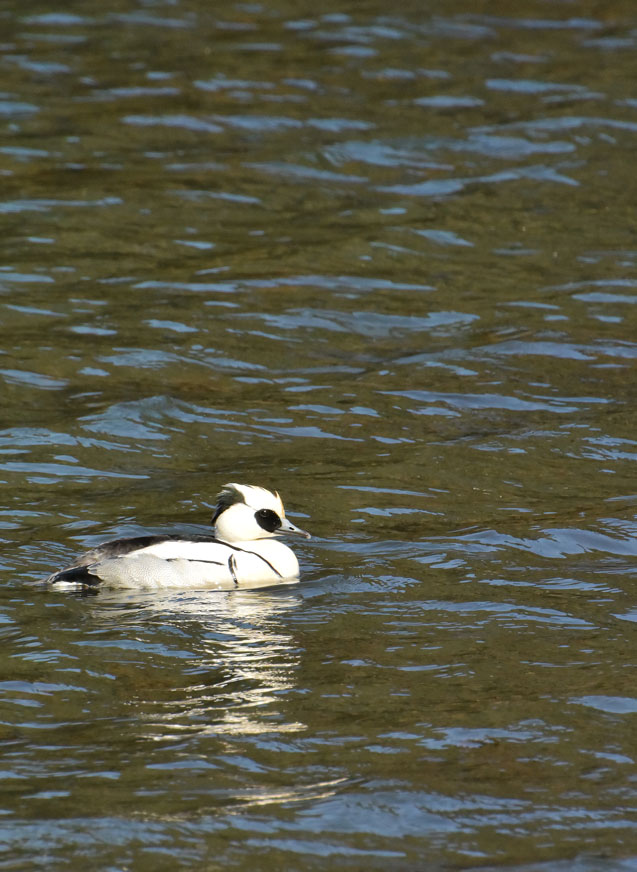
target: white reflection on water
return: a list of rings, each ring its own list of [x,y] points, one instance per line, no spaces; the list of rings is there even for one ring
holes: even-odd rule
[[[93,601],[95,618],[108,624],[115,624],[122,630],[128,623],[134,632],[135,643],[143,647],[145,635],[159,644],[159,651],[167,657],[166,670],[176,669],[181,693],[161,701],[153,700],[147,711],[140,712],[146,731],[152,726],[155,740],[164,741],[195,732],[199,735],[250,735],[297,732],[306,729],[305,723],[284,720],[280,713],[279,696],[295,687],[301,652],[294,638],[279,619],[290,610],[298,609],[301,597],[296,593],[280,586],[272,593],[246,591],[179,593],[140,598],[140,593],[104,591]],[[184,657],[189,663],[184,670]],[[173,646],[177,636],[179,647]]]

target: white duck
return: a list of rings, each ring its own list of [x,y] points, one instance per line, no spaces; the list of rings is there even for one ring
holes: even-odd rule
[[[57,586],[94,587],[102,583],[111,587],[164,588],[202,588],[225,589],[266,586],[297,578],[299,574],[298,560],[292,550],[274,538],[279,533],[295,533],[310,539],[310,534],[297,527],[286,518],[282,501],[278,494],[261,487],[229,483],[220,491],[212,521],[215,534],[198,536],[150,535],[109,541],[82,555],[68,567],[51,575],[47,581]]]

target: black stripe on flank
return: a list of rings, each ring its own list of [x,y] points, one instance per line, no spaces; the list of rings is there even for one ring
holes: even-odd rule
[[[258,557],[269,566],[272,571],[279,577],[282,578],[282,574],[275,568],[273,564],[260,554],[257,553],[248,549],[244,549],[226,542],[221,543],[239,552],[251,554]]]
[[[236,559],[234,554],[231,554],[228,560],[228,566],[231,576],[236,587],[240,585],[239,584],[236,573]]]

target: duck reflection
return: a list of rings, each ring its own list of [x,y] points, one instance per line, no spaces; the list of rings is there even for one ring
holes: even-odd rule
[[[76,629],[68,654],[82,664],[82,673],[88,696],[82,696],[82,714],[78,714],[76,728],[89,730],[92,760],[100,758],[95,749],[104,748],[100,768],[115,772],[141,796],[164,795],[172,807],[223,809],[242,807],[282,806],[332,796],[342,788],[346,775],[318,763],[313,737],[302,717],[307,708],[307,680],[303,666],[306,656],[300,620],[307,594],[298,584],[260,591],[164,592],[103,591],[88,600],[64,596],[63,603],[72,611]]]
[[[158,741],[168,741],[187,734],[251,736],[268,733],[294,733],[305,729],[305,724],[286,716],[285,696],[295,688],[302,651],[285,622],[286,613],[298,608],[302,598],[297,590],[281,587],[271,592],[257,591],[182,593],[141,598],[139,594],[105,591],[90,601],[94,616],[110,640],[109,672],[116,671],[119,681],[134,695],[130,702],[138,707],[144,734],[151,734]],[[125,658],[114,653],[118,648],[126,652]]]

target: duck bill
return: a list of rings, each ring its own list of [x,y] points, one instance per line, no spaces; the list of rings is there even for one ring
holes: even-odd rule
[[[287,518],[284,518],[283,517],[280,528],[276,531],[282,533],[287,533],[296,534],[304,537],[310,540],[311,535],[307,532],[296,526],[290,522]]]

